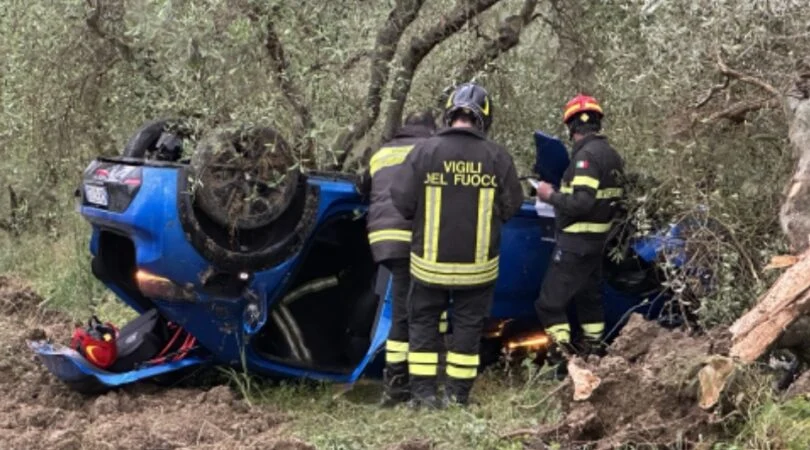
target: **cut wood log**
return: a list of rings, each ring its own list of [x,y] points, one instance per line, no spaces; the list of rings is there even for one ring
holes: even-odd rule
[[[745,363],[753,362],[763,355],[782,334],[788,326],[800,317],[810,311],[810,256],[810,251],[807,251],[798,258],[795,264],[788,268],[759,300],[758,304],[736,321],[730,328],[732,335],[732,345],[730,356],[738,359]]]
[[[573,397],[574,401],[580,401],[587,400],[591,396],[593,392],[601,383],[601,379],[585,366],[579,358],[572,358],[567,364],[567,369],[573,383],[574,393]]]
[[[710,357],[706,365],[698,372],[699,388],[699,405],[702,409],[707,410],[714,407],[718,402],[726,386],[729,379],[733,373],[735,367],[732,359],[724,356],[715,355]]]

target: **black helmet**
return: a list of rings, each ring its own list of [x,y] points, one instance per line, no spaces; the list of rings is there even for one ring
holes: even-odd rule
[[[456,115],[462,113],[469,115],[474,119],[477,125],[483,132],[487,132],[492,122],[492,105],[487,91],[482,87],[473,83],[466,83],[459,86],[452,92],[447,101],[444,114],[444,121],[446,126],[450,126]]]

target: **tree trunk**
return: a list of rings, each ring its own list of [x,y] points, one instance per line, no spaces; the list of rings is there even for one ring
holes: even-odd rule
[[[793,251],[797,253],[803,251],[808,248],[808,236],[810,236],[810,78],[803,77],[797,84],[792,92],[786,96],[786,106],[790,122],[789,139],[794,155],[798,159],[796,168],[787,192],[787,196],[782,205],[779,218],[781,226],[789,241]]]

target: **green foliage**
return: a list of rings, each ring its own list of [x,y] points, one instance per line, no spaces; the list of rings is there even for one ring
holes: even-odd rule
[[[113,318],[124,315],[90,274],[86,255],[88,227],[74,214],[72,197],[81,172],[93,156],[118,154],[132,133],[148,119],[194,115],[197,130],[232,122],[274,125],[289,139],[303,124],[274,75],[265,41],[270,20],[283,46],[288,65],[281,77],[298,88],[314,123],[305,135],[314,142],[317,167],[327,167],[343,149],[334,148],[337,136],[351,128],[366,104],[371,56],[377,33],[395,2],[261,1],[257,0],[35,1],[7,0],[0,14],[0,233],[0,271],[12,271],[31,278],[51,303],[82,317],[98,307]],[[699,219],[690,244],[691,266],[709,268],[716,278],[712,289],[702,292],[693,272],[664,265],[664,276],[685,309],[696,311],[703,325],[727,324],[749,306],[776,275],[761,274],[761,266],[773,255],[787,251],[776,220],[782,192],[794,165],[786,140],[787,124],[781,108],[753,108],[745,115],[723,113],[743,101],[764,105],[771,95],[763,86],[785,92],[810,49],[810,10],[803,1],[699,0],[675,2],[628,0],[554,0],[540,3],[534,20],[523,32],[520,45],[491,62],[477,76],[494,97],[493,138],[511,150],[522,174],[529,174],[534,152],[531,131],[539,129],[564,137],[559,107],[580,89],[598,97],[607,111],[605,132],[642,182],[630,189],[631,232],[641,234],[689,217]],[[401,412],[381,412],[370,406],[344,402],[308,403],[312,391],[279,390],[271,400],[302,411],[304,433],[325,446],[380,445],[382,424],[394,421],[400,434],[412,429],[473,447],[502,445],[492,437],[501,426],[537,423],[539,412],[517,413],[513,399],[537,394],[510,386],[493,388],[488,405],[474,412],[437,413],[418,420]],[[410,110],[436,106],[441,90],[455,82],[460,68],[524,2],[503,0],[444,41],[420,63],[405,107]],[[801,445],[804,421],[793,421],[807,404],[798,401],[785,406],[766,405],[756,413],[743,447],[762,445],[771,433],[785,433]],[[391,73],[400,66],[403,51],[458,3],[450,0],[428,0],[400,42]],[[762,82],[754,83],[732,79],[726,84],[718,69],[718,54],[729,67]],[[378,139],[384,120],[380,119],[354,149],[358,153]],[[382,115],[390,101],[390,82],[383,90]]]

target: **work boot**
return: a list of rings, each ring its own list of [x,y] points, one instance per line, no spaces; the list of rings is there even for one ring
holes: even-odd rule
[[[462,406],[469,406],[469,395],[473,385],[474,381],[473,379],[467,380],[448,378],[448,379],[445,385],[445,400],[447,404],[456,404]]]
[[[395,364],[387,364],[383,372],[383,380],[384,388],[382,397],[379,403],[380,407],[392,407],[398,404],[406,402],[410,399],[409,378],[407,363],[399,363]]]
[[[544,378],[559,381],[564,380],[568,374],[567,369],[567,365],[568,361],[576,352],[575,348],[569,343],[553,343],[546,354],[546,363],[551,369],[545,376]]]
[[[580,345],[581,350],[577,353],[586,359],[591,355],[594,355],[600,358],[604,357],[607,353],[606,346],[604,342],[601,339],[588,337],[584,337]]]
[[[411,392],[411,398],[407,405],[411,408],[416,409],[424,408],[429,409],[442,409],[446,406],[443,398],[437,396],[437,385],[435,377],[413,377],[410,382]]]

